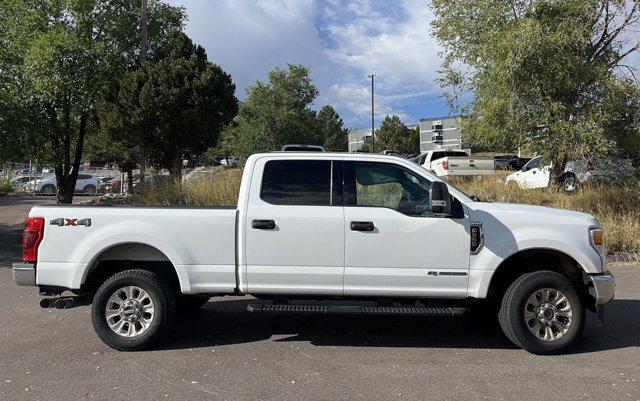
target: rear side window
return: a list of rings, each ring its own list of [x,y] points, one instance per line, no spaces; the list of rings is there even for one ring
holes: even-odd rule
[[[85,180],[93,178],[92,177],[92,176],[84,174],[78,174],[78,175],[77,179],[81,180]]]
[[[276,160],[267,162],[264,169],[261,188],[261,199],[269,203],[279,205],[307,205],[326,206],[330,205],[331,162],[327,160],[286,160],[280,161]]]

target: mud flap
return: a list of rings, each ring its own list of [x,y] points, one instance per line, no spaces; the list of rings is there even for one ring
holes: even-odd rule
[[[604,304],[596,307],[597,309],[597,319],[600,327],[605,327],[604,314],[605,305]]]

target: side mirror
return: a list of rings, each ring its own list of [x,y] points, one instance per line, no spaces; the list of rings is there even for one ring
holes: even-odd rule
[[[430,199],[431,211],[434,214],[449,216],[451,215],[451,198],[449,194],[448,187],[444,182],[438,181],[432,182],[429,195],[430,195]]]

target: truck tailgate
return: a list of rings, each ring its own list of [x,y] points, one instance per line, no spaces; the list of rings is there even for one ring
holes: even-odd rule
[[[482,157],[477,158],[471,157],[446,157],[443,161],[448,163],[448,169],[445,169],[445,175],[491,175],[496,174],[494,164],[494,159]]]

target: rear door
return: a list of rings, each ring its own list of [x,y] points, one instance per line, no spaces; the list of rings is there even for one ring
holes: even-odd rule
[[[245,242],[247,285],[250,293],[293,294],[318,294],[341,295],[343,291],[344,251],[344,209],[342,203],[342,183],[339,159],[291,157],[291,159],[281,158],[263,158],[256,161],[252,178],[245,224],[246,244]]]

